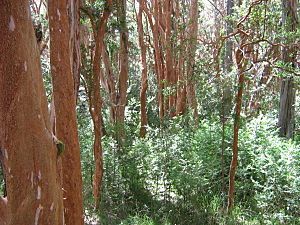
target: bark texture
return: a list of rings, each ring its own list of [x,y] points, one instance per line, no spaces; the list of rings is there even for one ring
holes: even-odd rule
[[[294,126],[295,120],[294,122],[295,106],[294,108],[295,102],[295,93],[296,93],[294,80],[292,76],[282,79],[281,84],[280,99],[279,120],[278,124],[280,129],[280,135],[288,138],[292,138],[294,133]],[[284,0],[282,1],[283,11],[282,17],[283,19],[283,23],[287,32],[291,32],[296,31],[298,22],[297,12],[297,8],[298,0],[292,0],[288,1]],[[283,48],[282,57],[284,62],[292,67],[296,67],[296,53],[293,47],[288,46],[289,43],[284,43],[287,45]]]
[[[102,124],[101,117],[102,99],[100,89],[100,79],[102,71],[101,70],[101,55],[103,47],[103,42],[107,21],[110,15],[110,10],[105,10],[100,20],[98,31],[95,38],[96,43],[94,59],[93,64],[93,83],[91,104],[92,108],[91,111],[94,127],[95,136],[94,139],[94,150],[95,170],[93,180],[93,191],[95,202],[95,208],[99,208],[100,200],[101,186],[103,174],[103,155],[101,141],[102,135],[101,130]],[[111,1],[108,1],[109,8],[111,8]]]
[[[1,153],[5,156],[4,161],[7,185],[7,198],[0,198],[0,217],[1,224],[12,225],[37,224],[54,225],[59,225],[64,224],[63,218],[62,195],[60,183],[57,179],[57,170],[56,166],[57,150],[55,146],[51,129],[46,97],[42,79],[38,47],[36,41],[32,24],[28,1],[3,0],[0,9],[0,53],[0,147]]]
[[[64,200],[64,212],[66,224],[79,225],[83,224],[83,210],[82,187],[81,167],[80,158],[80,151],[78,133],[76,111],[76,92],[74,87],[73,64],[72,46],[70,44],[75,37],[72,37],[71,27],[69,21],[68,10],[71,6],[68,0],[49,0],[49,7],[50,29],[50,46],[51,52],[50,56],[52,77],[55,114],[55,132],[58,139],[64,143],[64,151],[61,155],[62,161],[62,181]]]

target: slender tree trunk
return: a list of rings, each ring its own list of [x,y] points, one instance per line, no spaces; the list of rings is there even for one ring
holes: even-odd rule
[[[7,188],[7,198],[0,198],[0,217],[1,224],[12,225],[37,224],[44,224],[59,225],[64,224],[63,217],[62,194],[60,183],[57,179],[57,170],[56,166],[57,152],[51,129],[46,97],[42,79],[38,47],[36,41],[32,24],[28,1],[3,0],[0,9],[0,28],[1,32],[0,39],[1,43],[0,48],[0,150],[4,156],[4,162],[6,174]]]
[[[227,39],[225,43],[225,51],[224,66],[225,72],[229,73],[233,64],[232,55],[233,47],[233,43],[231,39]],[[234,0],[227,0],[226,7],[226,15],[228,16],[232,16],[233,12],[234,2]],[[226,35],[228,35],[233,32],[232,23],[227,18],[225,26],[226,31]]]
[[[295,102],[295,94],[296,92],[294,78],[292,77],[286,77],[288,78],[283,78],[281,82],[280,101],[279,116],[279,120],[278,124],[280,129],[280,135],[288,138],[292,138],[294,133],[294,126],[295,120],[294,122],[295,106],[294,108]],[[283,10],[283,23],[285,27],[285,30],[289,32],[297,30],[298,19],[297,14],[297,4],[298,4],[297,0],[292,0],[288,1],[282,0]],[[283,47],[282,58],[285,63],[291,65],[292,67],[296,67],[296,53],[293,47]],[[284,43],[288,45],[290,43]]]
[[[106,73],[107,87],[108,88],[107,92],[109,96],[110,102],[110,121],[113,125],[115,123],[116,119],[116,97],[117,95],[115,85],[115,77],[113,73],[113,70],[111,66],[109,56],[104,42],[103,41],[102,57]]]
[[[69,22],[74,19],[69,20],[68,9],[73,7],[69,4],[68,0],[50,0],[49,3],[50,46],[51,50],[50,58],[51,64],[51,71],[53,83],[53,90],[55,114],[55,131],[57,138],[63,142],[65,147],[64,151],[62,154],[62,181],[64,200],[65,216],[66,224],[70,224],[79,225],[83,224],[83,210],[82,187],[82,182],[80,156],[80,152],[76,113],[76,89],[74,88],[73,63],[71,40],[75,38],[70,31],[70,26]]]
[[[233,207],[234,201],[235,181],[235,177],[238,161],[238,144],[240,116],[242,104],[243,89],[245,76],[244,71],[244,65],[245,65],[243,52],[243,48],[239,48],[235,53],[239,79],[238,80],[238,90],[236,98],[235,114],[234,127],[233,147],[232,148],[232,160],[230,165],[229,178],[228,204],[227,207],[228,212],[230,212]],[[242,40],[242,44],[239,46],[243,46],[244,40]]]
[[[165,43],[166,51],[165,55],[166,59],[166,75],[167,85],[172,89],[174,88],[176,83],[173,65],[173,44],[171,39],[172,31],[172,21],[171,16],[172,18],[173,4],[173,0],[165,0],[164,3],[165,22],[166,26],[165,33]],[[169,114],[171,117],[175,116],[176,108],[176,92],[172,93],[168,97],[168,104]]]
[[[191,1],[190,10],[189,20],[190,28],[189,26],[190,38],[190,42],[188,50],[188,55],[189,55],[187,63],[188,67],[187,68],[187,98],[190,105],[193,111],[194,121],[195,121],[195,125],[198,126],[198,115],[196,94],[193,74],[194,72],[195,60],[197,43],[198,23],[198,2],[197,0],[193,0]]]
[[[111,14],[112,0],[107,0],[105,10],[100,20],[97,34],[95,30],[95,41],[96,45],[95,48],[95,52],[93,62],[93,80],[90,102],[90,113],[91,113],[94,126],[94,150],[95,170],[93,178],[93,192],[95,203],[95,209],[99,208],[100,204],[101,190],[103,174],[103,154],[101,141],[102,135],[101,129],[102,127],[102,116],[101,112],[102,106],[102,100],[100,88],[101,66],[101,56],[103,47],[103,43],[107,22],[110,15]]]
[[[159,2],[158,0],[154,0],[154,9],[153,18],[155,19],[155,23],[153,24],[151,15],[147,12],[148,19],[152,30],[154,47],[155,63],[156,70],[157,74],[158,90],[158,95],[159,115],[160,121],[162,121],[165,115],[164,108],[164,100],[163,93],[164,85],[163,81],[164,79],[163,64],[161,55],[162,55],[159,38],[160,31],[159,24]]]
[[[118,142],[122,145],[124,141],[125,137],[125,108],[127,100],[128,65],[128,32],[126,18],[126,0],[118,0],[117,3],[118,4],[117,9],[119,17],[120,27],[120,46],[119,61],[120,59],[119,66],[119,75],[118,88],[117,105],[116,116],[117,134],[117,138]]]
[[[71,58],[72,72],[74,79],[74,87],[76,100],[77,102],[78,93],[80,82],[80,72],[81,62],[80,41],[80,9],[79,11],[80,5],[80,0],[68,0],[69,9],[70,27],[70,38]]]
[[[148,84],[147,83],[147,72],[146,51],[146,46],[144,40],[143,18],[143,11],[145,7],[145,3],[144,0],[140,0],[140,4],[139,11],[137,17],[138,28],[139,38],[139,43],[141,50],[142,71],[141,88],[140,94],[141,112],[141,122],[140,135],[141,137],[145,137],[146,133],[147,119],[147,107],[146,109],[147,98],[146,93]]]

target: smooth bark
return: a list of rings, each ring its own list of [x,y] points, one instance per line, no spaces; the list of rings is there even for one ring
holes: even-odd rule
[[[68,8],[73,7],[69,5],[68,0],[50,0],[49,3],[50,46],[51,52],[50,56],[52,80],[53,82],[53,90],[55,114],[55,132],[58,139],[64,143],[64,151],[61,155],[62,161],[62,181],[64,200],[64,208],[66,224],[80,225],[83,224],[83,210],[82,187],[81,167],[80,158],[80,150],[78,134],[76,111],[76,90],[74,87],[75,82],[73,74],[73,55],[71,49],[74,49],[71,45],[74,33],[70,32],[71,28],[69,23]]]
[[[39,52],[32,24],[28,1],[3,0],[0,9],[0,28],[1,32],[0,39],[1,42],[0,49],[0,147],[1,153],[5,156],[4,161],[7,185],[7,198],[0,198],[0,216],[1,224],[12,225],[36,224],[55,225],[59,225],[64,224],[63,217],[62,194],[60,183],[57,179],[57,169],[56,165],[57,151],[54,141],[51,129],[46,97],[42,79]]]

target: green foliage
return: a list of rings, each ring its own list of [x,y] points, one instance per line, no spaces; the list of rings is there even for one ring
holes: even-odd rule
[[[297,224],[299,220],[299,194],[300,187],[299,146],[294,142],[285,140],[277,136],[276,121],[273,116],[265,115],[260,115],[255,119],[248,121],[244,117],[242,124],[240,135],[239,162],[236,179],[236,207],[230,215],[226,215],[226,193],[222,191],[221,168],[221,141],[222,130],[219,122],[214,120],[203,120],[197,130],[188,126],[189,116],[181,117],[164,121],[162,128],[148,128],[148,135],[144,140],[131,135],[132,140],[125,147],[120,148],[112,137],[103,137],[104,161],[105,172],[104,176],[101,208],[99,213],[102,224],[197,224],[201,221],[206,224]],[[92,211],[91,179],[92,169],[92,142],[89,137],[90,121],[83,115],[79,119],[80,128],[84,128],[80,133],[83,158],[82,163],[86,205]],[[232,127],[231,122],[226,125],[225,136],[225,187],[227,191],[227,175],[231,157]]]

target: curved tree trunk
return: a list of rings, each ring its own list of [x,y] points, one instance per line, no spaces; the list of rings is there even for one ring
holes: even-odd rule
[[[228,203],[227,207],[228,213],[233,208],[234,202],[235,180],[235,176],[238,163],[238,144],[240,117],[241,109],[242,105],[242,101],[245,76],[244,70],[245,64],[244,60],[245,61],[243,53],[244,49],[242,47],[238,49],[237,49],[235,54],[238,73],[238,91],[236,97],[235,115],[234,126],[234,134],[233,141],[232,154],[232,158],[230,166],[229,177]],[[240,46],[243,46],[244,42],[244,39],[242,39],[242,43]]]
[[[74,80],[72,64],[73,60],[71,41],[72,37],[70,33],[70,28],[68,12],[68,8],[71,8],[69,4],[68,0],[50,0],[49,5],[50,31],[50,44],[51,52],[50,56],[51,66],[51,71],[53,83],[53,90],[55,114],[55,131],[57,138],[63,142],[65,147],[64,151],[61,155],[62,159],[62,184],[63,188],[65,216],[66,224],[79,225],[83,224],[83,210],[82,187],[81,167],[80,158],[80,152],[76,113],[76,95],[74,85]]]
[[[105,10],[100,20],[98,30],[95,34],[95,41],[96,45],[95,48],[95,52],[93,62],[93,82],[92,93],[90,103],[90,113],[91,113],[94,126],[94,150],[95,170],[93,180],[93,192],[95,203],[95,208],[99,208],[100,204],[100,198],[102,182],[103,172],[103,157],[102,146],[101,142],[102,134],[101,130],[102,124],[101,118],[102,100],[100,89],[100,79],[102,71],[101,70],[101,56],[103,47],[103,43],[105,32],[106,25],[109,17],[111,13],[112,1],[108,0],[106,4],[109,10]]]
[[[59,225],[64,224],[63,217],[62,194],[60,183],[57,179],[57,170],[56,166],[57,152],[52,135],[45,91],[42,80],[38,49],[31,20],[28,1],[3,0],[0,9],[0,28],[1,32],[0,39],[1,43],[0,48],[0,149],[5,158],[4,162],[6,173],[7,189],[7,199],[0,198],[0,217],[1,224],[13,225],[36,224],[44,224]]]

